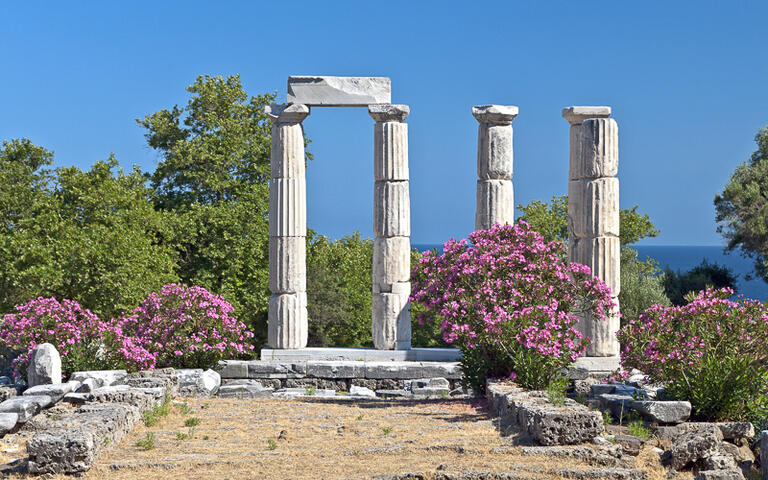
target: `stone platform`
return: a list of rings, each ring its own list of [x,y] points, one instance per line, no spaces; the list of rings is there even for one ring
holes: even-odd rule
[[[292,362],[331,361],[392,362],[457,362],[461,356],[459,349],[445,348],[414,348],[406,350],[379,350],[368,348],[325,348],[313,347],[300,349],[279,349],[263,348],[260,355],[261,360]]]

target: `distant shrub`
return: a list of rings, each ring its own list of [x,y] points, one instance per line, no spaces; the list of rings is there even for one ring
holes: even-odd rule
[[[67,375],[75,371],[111,368],[113,364],[104,348],[104,340],[115,337],[111,326],[99,320],[97,316],[89,310],[82,308],[78,302],[72,300],[40,297],[15,307],[16,313],[6,314],[0,330],[0,342],[5,346],[20,353],[12,363],[15,376],[25,376],[33,348],[43,343],[50,343],[56,347],[62,359],[62,373]]]
[[[617,334],[622,345],[621,360],[623,369],[635,368],[643,372],[655,383],[664,383],[668,394],[675,398],[691,402],[694,416],[702,419],[725,420],[745,420],[764,413],[758,412],[765,403],[765,395],[768,391],[768,349],[766,343],[768,336],[768,306],[758,301],[741,299],[735,301],[728,298],[734,293],[730,288],[716,290],[711,288],[688,296],[688,304],[681,306],[666,307],[655,305],[647,309],[638,320],[630,320]]]
[[[115,322],[124,343],[131,342],[135,348],[149,352],[155,363],[147,367],[210,368],[223,358],[235,358],[249,356],[254,347],[248,340],[254,336],[243,323],[232,316],[233,308],[222,296],[213,294],[201,287],[170,284],[163,287],[159,293],[151,293],[140,306]],[[122,353],[128,360],[132,358],[124,347]]]
[[[426,252],[413,272],[412,302],[418,302],[428,314],[421,314],[420,320],[440,321],[444,340],[461,348],[464,382],[477,391],[483,391],[486,378],[493,376],[514,378],[523,387],[534,389],[545,388],[560,375],[560,371],[581,356],[589,342],[574,327],[578,319],[577,312],[585,312],[601,319],[613,304],[609,287],[591,275],[588,266],[563,262],[564,248],[560,241],[547,242],[524,221],[512,225],[497,226],[470,234],[471,245],[466,240],[446,242],[442,255]]]

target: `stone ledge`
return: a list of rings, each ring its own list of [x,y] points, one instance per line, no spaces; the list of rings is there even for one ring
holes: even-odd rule
[[[414,348],[406,350],[378,350],[370,348],[331,348],[311,347],[302,349],[280,349],[262,348],[260,356],[261,360],[270,360],[291,362],[304,361],[409,361],[432,362],[457,362],[461,356],[459,349],[447,348]]]
[[[441,377],[450,380],[457,380],[461,378],[460,365],[456,362],[425,362],[403,361],[295,361],[291,362],[256,360],[247,361],[243,360],[224,360],[219,362],[216,369],[223,379],[302,379],[307,378],[330,379],[392,379],[403,380]]]

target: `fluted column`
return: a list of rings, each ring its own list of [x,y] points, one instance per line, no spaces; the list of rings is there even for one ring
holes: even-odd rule
[[[478,180],[477,182],[475,230],[488,229],[495,224],[512,224],[514,220],[514,194],[511,180],[513,175],[513,129],[511,124],[518,114],[518,106],[490,105],[472,107],[472,113],[479,123],[478,132],[477,167]]]
[[[372,333],[374,345],[377,349],[409,349],[411,345],[411,326],[408,299],[411,291],[410,276],[410,213],[407,124],[403,123],[409,113],[408,105],[376,104],[369,106],[369,113],[376,122],[374,128],[374,236],[372,287],[373,294],[372,307]]]
[[[309,107],[301,104],[268,106],[266,110],[273,123],[271,138],[271,169],[269,207],[269,285],[271,293],[268,309],[268,343],[270,347],[278,349],[306,348],[308,335],[308,325],[306,283],[306,188],[304,138],[301,122],[309,115]]]
[[[570,158],[568,203],[569,261],[589,266],[593,274],[605,282],[611,289],[613,298],[617,305],[620,286],[619,192],[618,169],[618,126],[614,119],[608,118],[611,113],[610,107],[570,107],[563,110],[563,117],[571,123],[570,140]],[[579,323],[579,330],[593,340],[587,350],[587,356],[618,356],[620,347],[615,332],[621,327],[617,309],[605,320],[582,316]]]

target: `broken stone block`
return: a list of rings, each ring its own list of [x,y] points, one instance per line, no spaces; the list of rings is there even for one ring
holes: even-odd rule
[[[698,430],[685,433],[676,439],[670,448],[666,451],[662,457],[662,462],[666,465],[675,470],[679,470],[691,464],[694,464],[719,452],[719,448],[723,438],[722,434],[718,428],[714,426],[705,426]]]
[[[323,107],[337,107],[366,106],[374,104],[391,104],[391,80],[387,77],[352,77],[330,76],[290,76],[288,80],[287,101],[289,103]]]
[[[645,417],[652,421],[665,424],[676,424],[684,422],[690,417],[691,411],[691,406],[690,402],[684,401],[634,401],[631,406]]]
[[[50,397],[34,396],[22,396],[20,397],[16,397],[3,401],[0,405],[0,413],[14,413],[18,415],[18,422],[24,423],[42,410],[43,405],[48,406],[50,403]]]
[[[9,432],[13,430],[16,426],[19,420],[19,414],[12,412],[8,412],[4,413],[0,413],[0,435],[4,435]]]
[[[49,343],[43,343],[35,347],[31,354],[31,358],[27,373],[27,381],[29,387],[47,384],[60,384],[62,380],[61,359],[59,353],[53,345]]]
[[[73,380],[77,380],[85,383],[87,379],[93,379],[93,388],[115,385],[128,375],[126,370],[100,370],[98,371],[88,371],[74,372],[69,379]]]
[[[351,385],[349,390],[349,394],[353,396],[376,397],[376,393],[372,390],[366,387],[359,386],[355,385]]]
[[[66,394],[72,392],[74,389],[75,384],[67,383],[40,385],[27,389],[23,394],[23,396],[27,396],[45,395],[50,397],[53,403],[60,401]]]

